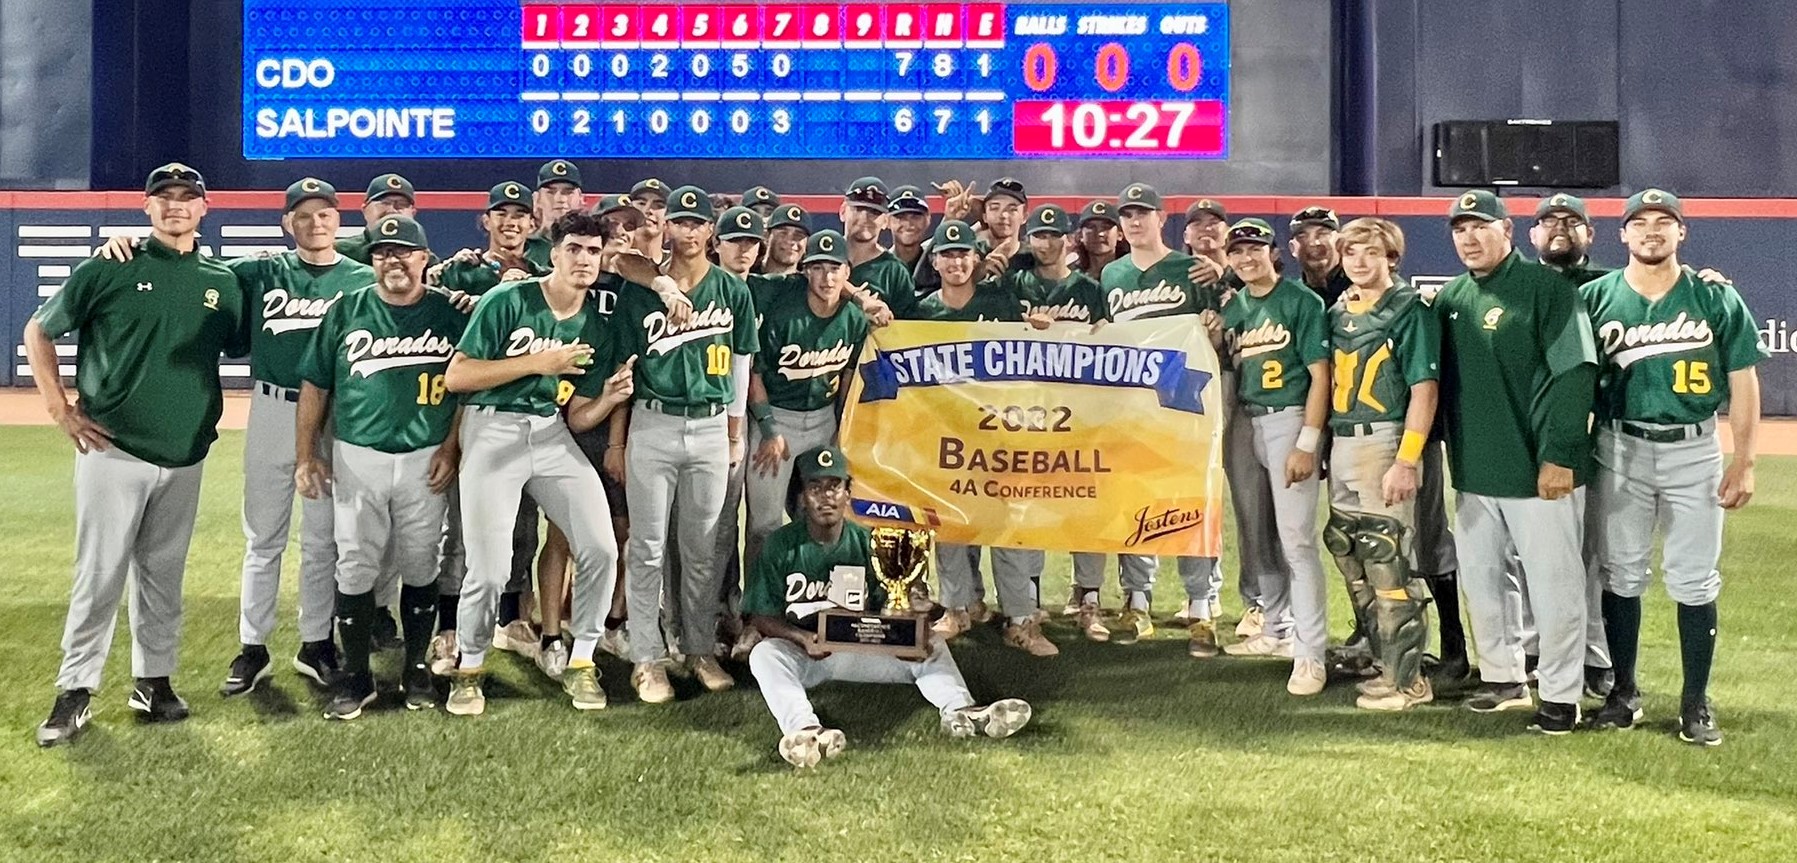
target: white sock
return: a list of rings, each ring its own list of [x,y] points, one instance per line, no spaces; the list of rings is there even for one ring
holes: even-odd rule
[[[570,661],[592,662],[597,645],[597,640],[589,638],[575,638],[571,653]]]
[[[1188,616],[1193,619],[1208,619],[1208,603],[1200,600],[1189,600],[1187,606]]]
[[[1034,617],[1027,615],[1018,617],[1018,616],[1011,617],[1009,620],[1012,625],[1022,625],[1031,622]]]
[[[1129,595],[1129,607],[1134,610],[1145,611],[1149,610],[1149,598],[1145,592],[1133,591]]]
[[[478,670],[482,668],[484,664],[484,657],[485,651],[473,652],[467,652],[461,652],[458,668],[465,671],[470,670]]]
[[[1100,603],[1100,591],[1097,589],[1086,589],[1081,592],[1080,604],[1087,605],[1098,606]]]

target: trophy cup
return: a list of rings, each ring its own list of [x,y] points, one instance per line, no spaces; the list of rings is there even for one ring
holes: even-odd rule
[[[818,615],[819,639],[824,649],[876,653],[910,659],[920,659],[928,655],[930,634],[926,605],[919,609],[913,601],[927,581],[933,549],[933,531],[885,527],[872,528],[872,574],[887,595],[884,608],[863,612],[828,609]]]

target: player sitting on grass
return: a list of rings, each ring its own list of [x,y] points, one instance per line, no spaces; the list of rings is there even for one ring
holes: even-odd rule
[[[750,669],[783,734],[778,748],[781,757],[798,768],[810,767],[841,752],[847,743],[842,731],[822,726],[806,694],[807,689],[829,681],[876,683],[913,683],[940,712],[943,732],[960,739],[982,733],[997,739],[1013,735],[1031,719],[1031,706],[1021,699],[1005,699],[977,708],[943,639],[932,637],[929,656],[916,661],[859,652],[829,652],[816,639],[816,614],[834,606],[828,597],[846,592],[864,597],[863,610],[875,612],[885,605],[884,591],[867,577],[872,567],[870,530],[845,520],[852,484],[845,460],[837,449],[820,446],[796,458],[802,489],[803,520],[785,525],[771,534],[754,566],[744,593],[743,608],[764,638],[750,653]]]

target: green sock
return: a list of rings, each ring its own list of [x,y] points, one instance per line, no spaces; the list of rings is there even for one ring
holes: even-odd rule
[[[1682,705],[1700,704],[1706,696],[1717,636],[1718,613],[1716,603],[1712,601],[1702,605],[1677,605],[1677,616],[1684,681]]]
[[[404,640],[404,654],[406,667],[424,664],[434,630],[437,614],[438,589],[434,583],[420,586],[402,585],[400,597],[401,624]]]
[[[345,672],[365,675],[370,673],[370,657],[376,607],[372,591],[351,596],[338,591],[336,602],[337,623],[344,659]]]
[[[1605,590],[1602,595],[1601,607],[1615,678],[1614,689],[1626,693],[1635,693],[1639,691],[1636,675],[1636,668],[1642,611],[1642,603],[1639,597],[1623,597]]]

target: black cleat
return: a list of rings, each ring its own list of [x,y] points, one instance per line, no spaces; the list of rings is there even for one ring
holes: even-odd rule
[[[49,716],[36,730],[36,742],[41,747],[51,747],[72,741],[82,730],[91,718],[90,691],[85,688],[59,691]]]
[[[333,641],[327,640],[304,643],[292,663],[294,670],[320,687],[330,688],[342,672],[341,663],[337,649]]]
[[[1466,706],[1474,712],[1487,713],[1526,708],[1533,706],[1533,699],[1526,684],[1516,683],[1514,684],[1486,684],[1466,701]]]
[[[404,671],[402,685],[405,697],[405,705],[408,710],[427,710],[435,708],[439,702],[435,682],[427,665],[417,663]]]
[[[1578,704],[1571,704],[1542,701],[1529,726],[1529,730],[1552,736],[1559,736],[1571,733],[1580,722],[1580,710]]]
[[[1472,679],[1472,669],[1466,654],[1444,657],[1428,672],[1432,688],[1438,692],[1449,692],[1465,687]]]
[[[372,646],[375,651],[389,651],[404,648],[404,641],[391,609],[386,607],[377,607],[371,632]]]
[[[1722,741],[1722,736],[1716,723],[1711,702],[1706,698],[1700,702],[1683,705],[1681,709],[1679,738],[1682,742],[1711,747],[1719,745]]]
[[[142,714],[141,719],[148,722],[179,722],[189,717],[188,704],[172,690],[168,677],[139,678],[133,691],[127,702],[128,707]]]
[[[1629,729],[1642,719],[1643,713],[1639,694],[1613,688],[1606,698],[1602,706],[1587,719],[1586,725],[1593,729]]]
[[[1607,698],[1613,690],[1615,685],[1615,674],[1613,668],[1587,665],[1584,668],[1584,693],[1587,697],[1602,698]]]
[[[376,700],[378,693],[371,674],[363,673],[344,673],[339,675],[333,689],[333,694],[324,714],[327,719],[347,721],[357,719],[362,713],[364,708]]]
[[[220,688],[220,695],[227,698],[252,692],[259,684],[271,676],[272,667],[266,647],[259,645],[244,645],[242,650],[232,662],[227,677]]]

